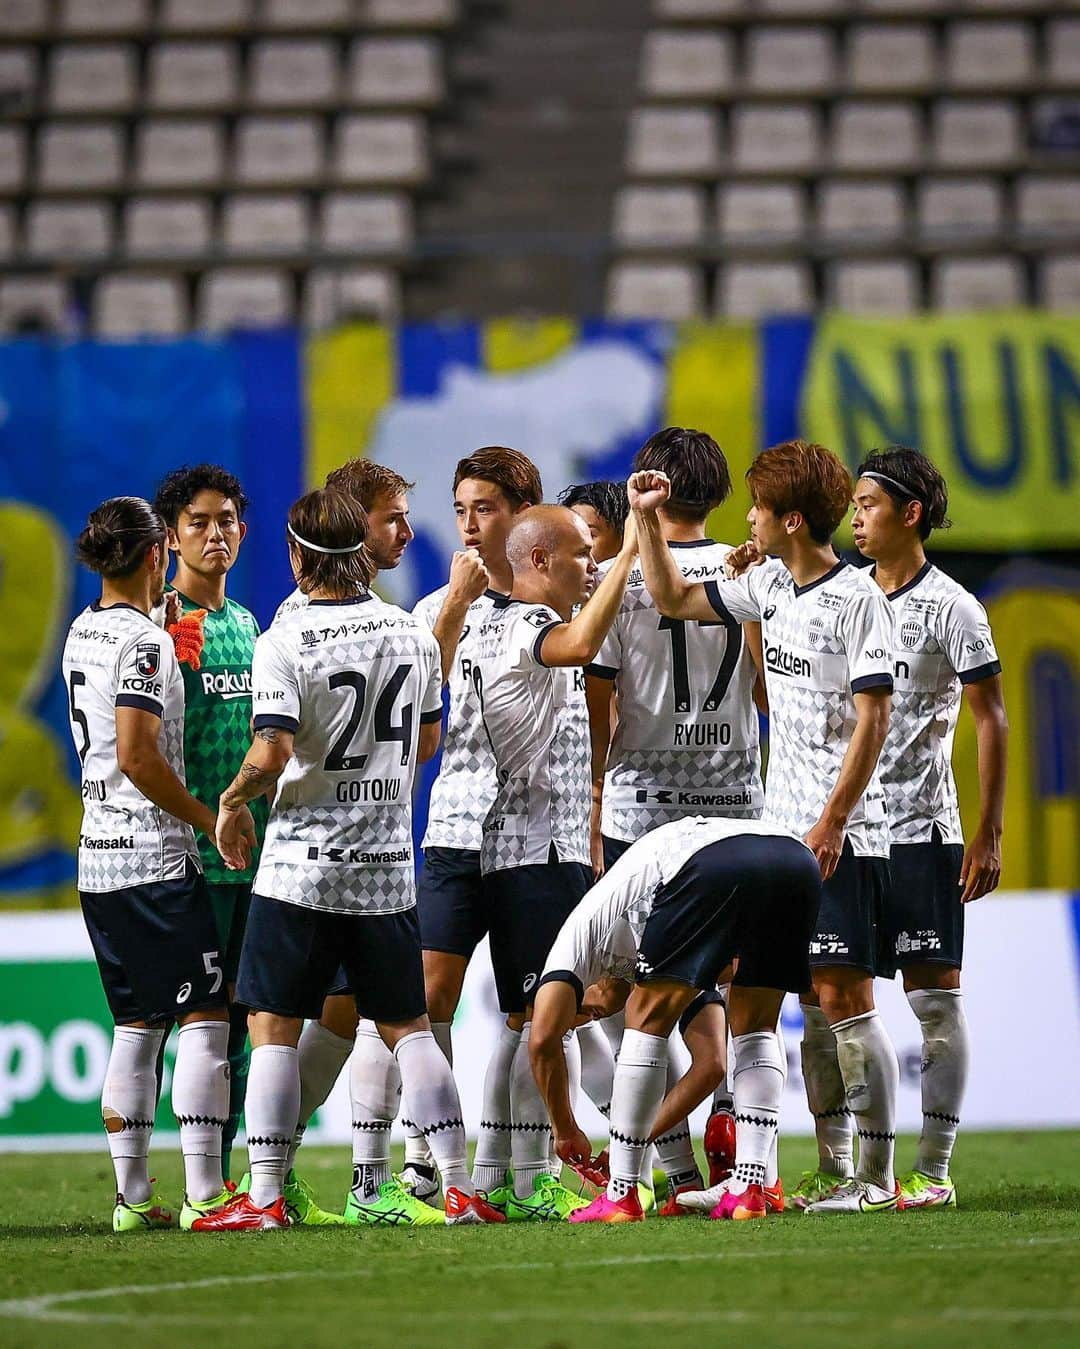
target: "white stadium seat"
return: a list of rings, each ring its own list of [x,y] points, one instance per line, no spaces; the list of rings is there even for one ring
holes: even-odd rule
[[[1024,238],[1075,237],[1080,235],[1080,177],[1026,175],[1018,180],[1016,187],[1016,212],[1018,232]]]
[[[906,315],[919,308],[919,279],[915,263],[909,259],[881,259],[860,261],[838,261],[830,264],[827,271],[827,294],[830,307],[855,315]]]
[[[946,41],[947,82],[957,90],[1009,88],[1026,83],[1034,77],[1035,69],[1033,31],[1029,25],[1017,22],[984,20],[971,22],[955,22],[948,27]]]
[[[248,25],[251,15],[251,0],[162,0],[159,22],[163,30],[173,32],[201,32],[240,31]]]
[[[1039,303],[1048,309],[1080,314],[1080,254],[1047,257],[1042,262],[1039,275]]]
[[[377,37],[360,39],[352,44],[347,81],[347,96],[350,102],[374,105],[432,106],[441,99],[443,92],[439,44],[430,38]]]
[[[717,171],[721,146],[716,116],[710,108],[687,108],[653,108],[637,109],[631,113],[627,154],[627,169],[633,175],[662,177],[683,176],[708,176]]]
[[[818,232],[827,242],[848,244],[889,242],[901,238],[905,227],[905,202],[900,184],[895,182],[840,180],[821,184],[818,206]]]
[[[705,197],[703,189],[693,184],[665,186],[632,186],[619,189],[615,201],[614,234],[617,243],[627,246],[647,246],[651,245],[688,246],[698,243],[705,234]]]
[[[684,321],[701,316],[703,312],[703,280],[700,268],[691,264],[673,262],[657,263],[635,262],[616,262],[608,274],[606,311],[609,316],[620,319],[656,319],[672,321]]]
[[[731,183],[718,189],[718,214],[719,231],[726,243],[775,243],[796,242],[802,238],[806,229],[804,190],[798,183]]]
[[[0,110],[6,113],[29,111],[33,105],[38,79],[38,57],[34,48],[27,46],[0,48]]]
[[[127,34],[136,35],[148,29],[150,18],[150,0],[63,0],[59,16],[59,28],[62,33],[83,35],[104,34]]]
[[[732,117],[732,156],[735,167],[744,172],[784,173],[794,171],[812,171],[819,165],[821,157],[821,119],[818,110],[808,105],[752,106],[740,105],[735,108]]]
[[[52,110],[66,112],[96,112],[128,108],[134,103],[137,91],[137,69],[135,48],[129,44],[86,44],[74,43],[54,47],[50,56],[48,80],[48,101]]]
[[[271,29],[331,30],[348,26],[353,22],[355,15],[354,0],[265,0],[260,17],[264,28]]]
[[[359,267],[315,268],[308,275],[304,291],[303,322],[310,328],[325,328],[338,323],[358,320],[388,323],[399,319],[401,311],[401,284],[398,274],[385,268]]]
[[[750,29],[746,41],[747,86],[751,92],[795,94],[828,91],[834,80],[835,53],[831,33],[821,28],[799,27],[783,28],[762,27]]]
[[[183,333],[188,328],[188,304],[182,281],[175,276],[119,273],[104,276],[97,281],[93,297],[93,324],[95,332],[99,337],[130,340],[145,337],[172,337]]]
[[[998,181],[989,177],[967,178],[925,178],[917,186],[917,212],[919,233],[927,241],[948,242],[995,235],[1002,228],[1003,210],[1002,190]]]
[[[801,313],[808,312],[814,307],[813,288],[809,266],[802,262],[778,262],[774,263],[732,263],[722,269],[716,312],[731,319],[749,320],[758,319],[774,314]]]
[[[18,191],[21,187],[25,178],[27,161],[27,140],[25,130],[21,127],[0,125],[0,191],[10,193]]]
[[[942,310],[966,312],[1015,307],[1025,303],[1023,274],[1020,262],[1014,257],[1003,256],[990,258],[946,257],[936,260],[932,273],[931,298],[934,307]]]
[[[917,91],[933,84],[937,76],[937,63],[933,30],[926,24],[876,24],[855,26],[850,30],[848,41],[848,81],[853,92],[886,90]]]
[[[24,250],[27,256],[37,259],[85,259],[106,257],[112,247],[112,214],[108,204],[101,202],[58,202],[38,200],[29,203],[24,220]]]
[[[204,198],[165,198],[130,198],[125,206],[124,225],[126,254],[132,258],[186,258],[206,253],[212,246],[213,232],[210,202]]]
[[[289,279],[283,271],[222,268],[205,272],[198,285],[198,325],[209,332],[223,332],[232,330],[281,326],[291,321],[293,316],[293,303]]]
[[[1080,88],[1080,18],[1064,18],[1051,21],[1046,25],[1045,38],[1047,58],[1045,76],[1048,83],[1072,89]]]
[[[57,333],[66,332],[71,328],[70,313],[70,296],[67,283],[58,276],[30,275],[0,277],[0,333],[6,334],[36,330]]]
[[[425,123],[421,117],[413,115],[378,116],[372,115],[349,115],[338,120],[334,155],[334,171],[338,181],[345,183],[407,183],[420,181],[427,175],[428,167]]]
[[[266,39],[253,44],[249,58],[249,85],[251,101],[257,105],[269,107],[314,106],[334,101],[338,97],[340,83],[338,53],[334,41],[322,39]]]
[[[309,209],[305,199],[297,194],[228,197],[223,204],[221,233],[223,246],[227,253],[243,255],[263,255],[277,253],[299,253],[308,246],[310,233]]]
[[[213,185],[221,179],[224,168],[224,143],[222,126],[218,121],[210,119],[142,121],[137,129],[135,178],[140,186],[157,188]]]
[[[66,189],[107,188],[119,185],[124,173],[124,144],[120,127],[112,123],[54,124],[45,124],[39,133],[37,144],[37,161],[40,186],[49,189]]]
[[[434,29],[449,27],[459,20],[460,12],[458,0],[359,0],[359,27],[367,26],[387,28]]]
[[[1021,156],[1023,151],[1018,111],[1013,103],[1003,100],[940,100],[935,107],[933,116],[934,138],[934,155],[938,164],[963,171],[985,167],[1007,166]]]
[[[49,23],[49,7],[48,0],[0,0],[0,36],[8,38],[37,36],[47,30]]]
[[[239,94],[239,79],[235,45],[231,43],[214,41],[179,41],[156,44],[150,51],[148,83],[148,101],[151,107],[162,109],[214,109],[234,103]]]
[[[412,204],[406,195],[398,193],[370,193],[336,192],[325,195],[321,204],[320,243],[324,250],[349,254],[406,252],[411,245],[413,233]]]
[[[237,181],[247,185],[300,184],[313,181],[322,174],[324,166],[323,138],[320,118],[308,117],[242,118],[237,126],[234,148],[234,168]]]
[[[922,156],[922,129],[916,104],[907,102],[853,102],[840,103],[834,108],[832,126],[832,160],[835,167],[874,171],[885,169],[901,169],[917,166]]]
[[[732,36],[728,32],[690,31],[654,31],[647,35],[643,45],[640,87],[645,97],[692,99],[719,97],[732,87],[734,66],[734,45]]]

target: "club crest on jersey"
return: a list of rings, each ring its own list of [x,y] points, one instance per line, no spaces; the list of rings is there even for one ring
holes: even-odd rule
[[[923,626],[914,620],[908,619],[902,623],[900,633],[902,645],[908,649],[915,649],[919,644],[924,631]]]
[[[155,644],[139,644],[136,649],[136,657],[135,664],[137,672],[145,678],[151,678],[158,673],[160,662],[160,648]]]
[[[807,639],[810,646],[814,648],[818,647],[825,637],[825,624],[823,620],[815,616],[809,620],[807,632]]]

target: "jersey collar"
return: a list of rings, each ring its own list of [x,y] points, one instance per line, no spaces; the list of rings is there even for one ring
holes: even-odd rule
[[[834,566],[822,576],[804,586],[800,586],[793,581],[793,590],[796,598],[818,587],[833,578],[837,573],[848,565],[846,559],[840,558]]]
[[[886,598],[891,601],[904,595],[921,583],[931,569],[933,565],[928,558],[912,579],[904,585],[891,592],[886,592]],[[876,576],[876,564],[871,571],[871,575]]]
[[[697,540],[675,541],[668,541],[667,545],[669,549],[684,549],[705,547],[714,545],[715,541],[709,538],[702,538]]]
[[[309,607],[344,607],[366,602],[372,600],[370,591],[350,597],[335,599],[309,600]]]
[[[484,597],[492,601],[497,607],[504,608],[508,606],[511,601],[509,595],[488,588],[485,592]]]
[[[152,622],[147,614],[137,607],[127,602],[117,602],[106,606],[102,606],[99,600],[94,600],[90,606],[91,610],[96,613],[106,613],[121,610],[129,610],[136,613]]]

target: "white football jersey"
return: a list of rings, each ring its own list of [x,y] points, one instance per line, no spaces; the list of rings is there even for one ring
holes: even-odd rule
[[[951,754],[963,686],[996,675],[1002,670],[984,608],[970,593],[928,561],[908,584],[887,596],[894,612],[896,637],[892,715],[880,762],[880,776],[886,794],[892,843],[928,843],[936,823],[945,842],[963,844],[963,838]]]
[[[96,603],[84,610],[71,625],[63,652],[62,670],[68,696],[70,726],[80,760],[84,808],[78,855],[78,889],[99,894],[142,884],[182,878],[189,861],[201,871],[194,833],[190,826],[157,807],[121,772],[117,762],[115,714],[118,707],[135,707],[160,717],[159,745],[162,755],[183,782],[184,686],[172,640],[147,615],[125,603],[102,608]]]
[[[670,619],[658,614],[638,565],[630,575],[618,615],[587,674],[614,680],[618,701],[618,722],[608,756],[603,791],[601,825],[604,835],[629,842],[664,823],[696,813],[756,819],[763,804],[757,712],[751,695],[757,670],[738,623],[723,619],[708,623]],[[706,540],[669,544],[680,572],[691,580],[705,581],[721,577],[729,546]]]
[[[664,825],[638,840],[592,887],[564,923],[549,952],[540,981],[569,974],[580,995],[591,984],[605,976],[633,981],[640,941],[658,889],[673,879],[697,851],[722,840],[745,836],[790,837],[788,830],[760,821],[691,816]]]
[[[427,826],[422,846],[479,851],[482,843],[483,823],[496,795],[495,758],[483,723],[474,678],[479,628],[494,610],[506,606],[507,597],[491,589],[469,606],[448,679],[449,709],[439,772],[431,791]],[[449,588],[445,586],[418,601],[413,612],[428,628],[433,628]]]
[[[590,747],[582,670],[544,666],[538,651],[547,632],[564,621],[549,606],[514,600],[494,609],[478,631],[474,679],[480,699],[483,722],[496,763],[497,793],[484,822],[481,862],[483,874],[524,865],[548,863],[552,844],[559,860],[589,865]]]
[[[817,822],[836,782],[857,721],[853,694],[871,688],[892,689],[894,631],[890,606],[870,574],[841,560],[820,579],[800,588],[784,565],[774,558],[736,580],[707,581],[705,590],[718,614],[729,613],[736,621],[760,620],[770,713],[769,757],[763,818],[803,838]],[[851,813],[845,832],[856,855],[888,857],[889,837],[884,795],[876,767],[864,794]]]
[[[279,604],[272,621],[276,622],[288,614],[307,607],[310,602],[307,595],[298,587]]]
[[[441,671],[438,647],[431,633],[413,616],[370,595],[343,601],[312,601],[277,620],[256,641],[252,670],[254,729],[273,726],[294,732],[293,754],[279,780],[253,889],[257,894],[312,908],[351,913],[395,913],[415,905],[411,799],[420,723],[441,719]]]

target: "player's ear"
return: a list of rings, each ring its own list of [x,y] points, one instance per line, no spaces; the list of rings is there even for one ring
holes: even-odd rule
[[[170,551],[179,551],[179,544],[178,535],[175,529],[171,527],[167,527],[167,544]]]
[[[533,567],[538,571],[547,571],[548,555],[545,549],[537,547],[531,551],[531,559]]]
[[[784,524],[786,532],[790,535],[798,531],[799,527],[804,523],[804,519],[800,512],[790,512],[785,518]]]
[[[245,538],[248,531],[246,523],[242,519],[238,523],[238,543],[242,543]]]

